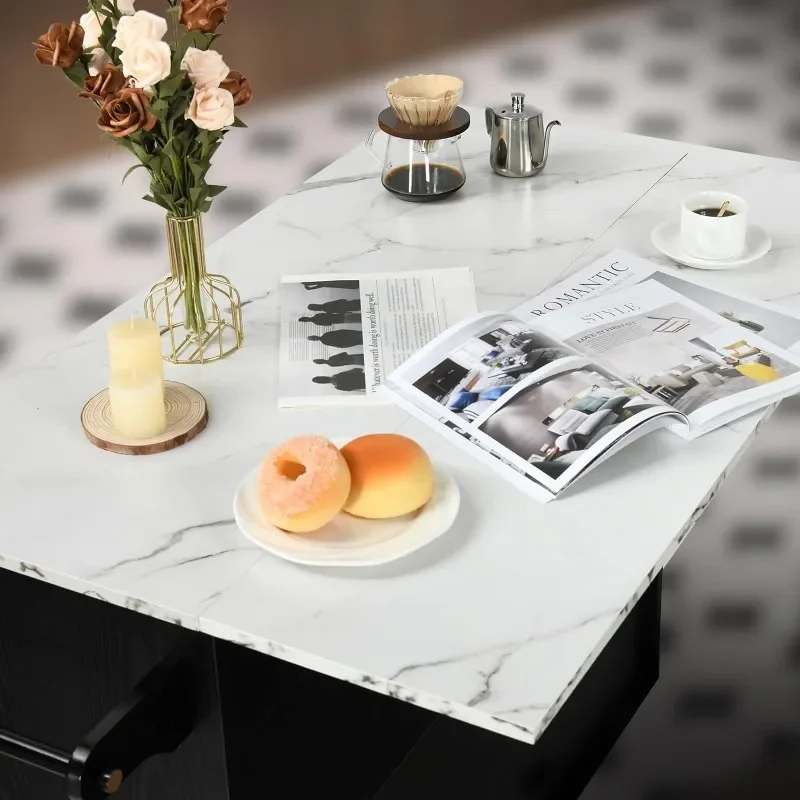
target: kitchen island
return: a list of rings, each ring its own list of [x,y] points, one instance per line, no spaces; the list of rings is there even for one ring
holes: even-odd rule
[[[350,797],[575,798],[658,675],[659,575],[769,413],[753,415],[688,444],[664,431],[647,437],[596,469],[556,502],[539,505],[392,405],[277,411],[278,282],[282,274],[383,272],[461,266],[473,268],[481,310],[508,309],[616,247],[655,258],[649,232],[659,221],[677,214],[681,197],[700,188],[723,188],[748,198],[754,219],[769,227],[775,246],[763,260],[743,270],[696,275],[712,286],[797,305],[800,282],[795,266],[800,244],[786,199],[796,195],[800,164],[569,126],[554,131],[547,171],[532,180],[507,180],[491,173],[483,127],[475,124],[461,142],[468,182],[450,201],[406,205],[382,190],[375,165],[363,149],[352,152],[209,248],[209,269],[231,277],[244,300],[245,346],[228,360],[198,368],[165,366],[166,377],[197,387],[209,401],[210,425],[195,441],[165,454],[135,458],[101,452],[84,440],[78,417],[83,403],[106,384],[105,331],[110,322],[141,312],[140,295],[51,354],[0,382],[0,427],[3,443],[0,490],[0,729],[68,751],[149,670],[179,650],[196,666],[193,731],[175,754],[145,763],[122,790],[122,797],[239,799],[271,786],[273,797],[304,798],[347,788]],[[250,544],[232,521],[235,488],[269,448],[290,435],[314,432],[339,440],[375,431],[395,431],[416,439],[455,476],[462,493],[461,513],[449,534],[403,560],[370,569],[314,569],[286,563]],[[0,797],[65,798],[60,777],[0,758]]]

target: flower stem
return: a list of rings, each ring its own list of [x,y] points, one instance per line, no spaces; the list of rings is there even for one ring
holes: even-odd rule
[[[205,332],[207,324],[203,306],[202,281],[206,273],[204,245],[202,229],[202,218],[199,214],[185,218],[177,218],[170,214],[167,218],[167,227],[173,274],[182,279],[184,295],[184,323],[187,333],[200,336]]]

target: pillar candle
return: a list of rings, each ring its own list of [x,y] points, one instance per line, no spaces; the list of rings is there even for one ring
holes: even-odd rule
[[[161,351],[160,332],[157,324],[152,320],[144,318],[132,318],[114,324],[108,331],[108,341],[110,368],[111,375],[129,370],[135,370],[139,373],[154,372],[163,380],[163,365]]]
[[[160,435],[166,428],[166,414],[164,396],[164,384],[160,375],[152,370],[141,372],[134,370],[124,370],[111,374],[108,389],[112,420],[115,430],[122,436],[129,439],[147,439]]]

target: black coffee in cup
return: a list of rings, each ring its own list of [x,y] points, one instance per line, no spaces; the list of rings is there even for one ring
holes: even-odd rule
[[[711,207],[709,208],[705,208],[695,209],[694,212],[699,215],[707,217],[727,217],[734,216],[736,212],[732,211],[727,207],[720,216],[720,207]]]

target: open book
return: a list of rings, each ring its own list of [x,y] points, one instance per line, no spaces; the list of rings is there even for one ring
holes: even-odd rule
[[[385,385],[399,403],[543,501],[552,499],[585,472],[639,436],[665,426],[687,439],[695,437],[800,390],[800,358],[764,335],[770,326],[780,327],[783,344],[800,341],[800,319],[764,305],[759,320],[775,313],[786,321],[782,327],[757,321],[755,313],[734,321],[718,314],[657,279],[663,273],[653,267],[643,281],[578,299],[554,313],[531,314],[528,309],[542,306],[539,297],[512,313],[489,313],[470,317],[436,338],[388,377]],[[686,282],[700,292],[710,291]]]

